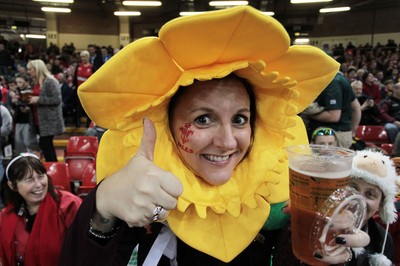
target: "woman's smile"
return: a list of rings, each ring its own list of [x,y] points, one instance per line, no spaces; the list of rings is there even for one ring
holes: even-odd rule
[[[211,185],[220,185],[226,183],[231,177],[235,168],[245,156],[250,146],[251,141],[250,110],[250,98],[244,84],[237,78],[229,78],[225,80],[213,80],[195,83],[190,86],[185,88],[178,102],[174,107],[171,117],[171,129],[182,159],[189,168],[199,177]]]

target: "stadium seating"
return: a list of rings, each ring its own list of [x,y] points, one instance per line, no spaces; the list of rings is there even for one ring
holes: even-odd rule
[[[86,168],[91,164],[95,167],[98,148],[98,141],[97,137],[91,136],[71,136],[68,141],[65,151],[64,158],[64,162],[68,163],[70,175],[72,181],[82,181],[83,174]]]
[[[356,137],[362,140],[368,144],[373,144],[377,146],[379,146],[384,143],[391,143],[389,139],[386,131],[383,126],[382,126],[381,126],[359,125],[356,131]]]
[[[77,188],[76,193],[79,196],[83,198],[84,197],[96,186],[96,171],[94,165],[95,164],[89,164],[85,169],[82,175],[82,184]]]
[[[60,162],[43,162],[44,165],[47,171],[47,175],[51,178],[53,185],[57,188],[69,191],[71,192],[71,187],[69,171],[68,166],[66,163]]]
[[[380,145],[380,148],[386,151],[388,156],[392,155],[392,153],[394,145],[391,143],[384,143]]]

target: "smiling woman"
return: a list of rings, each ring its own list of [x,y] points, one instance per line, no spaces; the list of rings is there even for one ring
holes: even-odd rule
[[[235,168],[247,153],[251,142],[251,131],[250,119],[255,113],[251,114],[251,109],[254,109],[254,96],[250,102],[250,96],[244,85],[249,83],[233,75],[224,78],[201,82],[197,82],[186,88],[180,88],[181,93],[177,93],[171,100],[170,107],[170,126],[175,142],[179,148],[179,152],[183,160],[194,172],[198,176],[210,184],[215,185],[221,185],[227,182],[232,175]],[[249,105],[253,102],[253,108]]]
[[[0,261],[5,265],[43,265],[47,266],[56,265],[61,244],[67,228],[72,221],[81,202],[80,198],[68,192],[55,190],[52,184],[51,179],[47,176],[45,168],[37,156],[29,153],[25,153],[18,156],[11,160],[7,166],[5,173],[7,181],[3,183],[2,190],[3,199],[6,207],[0,212]]]
[[[135,246],[139,243],[138,265],[268,265],[270,259],[268,255],[272,245],[270,232],[263,228],[267,220],[267,228],[276,228],[285,223],[281,208],[288,197],[288,164],[284,147],[288,145],[307,142],[304,126],[297,115],[312,102],[337,72],[338,64],[318,48],[306,46],[290,46],[289,38],[284,29],[277,21],[248,6],[206,13],[190,17],[183,17],[169,22],[160,29],[159,38],[143,38],[132,43],[119,52],[84,83],[78,91],[83,106],[93,121],[108,129],[102,138],[97,159],[96,176],[101,183],[86,198],[67,234],[58,265],[126,265]]]

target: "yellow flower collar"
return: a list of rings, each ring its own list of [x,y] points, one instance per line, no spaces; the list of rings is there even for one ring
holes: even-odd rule
[[[79,88],[79,95],[86,111],[95,123],[109,129],[102,138],[97,160],[97,179],[101,180],[123,167],[139,147],[142,134],[142,118],[147,117],[155,123],[157,138],[154,161],[156,165],[173,173],[181,180],[184,190],[178,201],[178,207],[169,213],[168,222],[171,229],[179,238],[190,246],[225,262],[229,262],[247,247],[255,237],[269,216],[270,204],[288,200],[288,165],[284,147],[297,143],[306,143],[307,139],[303,123],[297,115],[311,103],[333,78],[338,69],[338,64],[318,48],[307,46],[289,46],[289,38],[283,27],[275,20],[250,7],[246,6],[210,12],[195,16],[178,18],[165,24],[159,32],[159,38],[153,37],[143,38],[130,44],[113,57]],[[192,84],[194,80],[207,80],[224,77],[233,72],[248,80],[253,86],[257,101],[257,111],[253,146],[248,156],[237,166],[231,179],[221,186],[211,186],[195,176],[180,158],[168,127],[167,109],[169,100],[179,87]]]

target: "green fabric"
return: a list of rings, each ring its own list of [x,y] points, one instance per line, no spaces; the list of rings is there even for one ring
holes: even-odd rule
[[[271,209],[270,214],[266,222],[263,227],[264,230],[273,230],[282,228],[287,225],[290,218],[290,215],[282,213],[282,208],[285,206],[286,202],[280,202],[282,203],[271,204]]]
[[[138,256],[138,246],[136,246],[133,251],[131,255],[130,259],[127,265],[128,266],[137,266],[138,264],[137,258]]]

